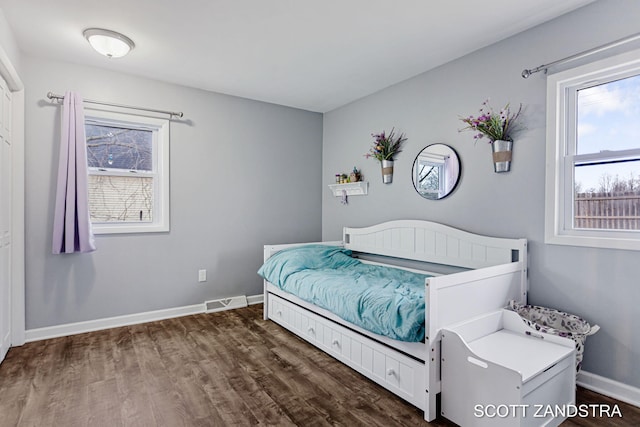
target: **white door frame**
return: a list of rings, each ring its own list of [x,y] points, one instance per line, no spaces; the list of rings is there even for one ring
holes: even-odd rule
[[[0,45],[0,74],[6,82],[12,94],[12,156],[13,160],[12,187],[12,245],[11,262],[12,266],[11,285],[11,346],[18,346],[25,344],[25,226],[24,222],[25,200],[25,181],[24,177],[25,171],[24,145],[25,137],[24,132],[25,108],[24,85],[4,49]]]

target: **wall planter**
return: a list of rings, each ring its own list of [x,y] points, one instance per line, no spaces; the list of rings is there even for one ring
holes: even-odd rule
[[[403,133],[397,136],[394,135],[395,129],[393,128],[388,134],[384,131],[378,134],[372,134],[374,141],[370,151],[364,156],[368,158],[372,157],[379,161],[381,166],[382,180],[383,184],[390,184],[393,180],[393,171],[395,156],[402,151],[402,145],[407,139]]]
[[[385,184],[389,184],[392,183],[393,179],[394,161],[390,160],[382,160],[381,163],[382,182]]]
[[[496,140],[491,143],[492,154],[494,166],[494,172],[499,173],[506,172],[510,171],[510,167],[512,158],[512,146],[513,142],[504,140]]]
[[[479,111],[481,115],[475,116],[461,117],[460,119],[466,126],[459,131],[471,131],[475,132],[474,141],[487,137],[491,146],[494,165],[494,172],[498,173],[507,172],[510,170],[512,155],[513,136],[520,128],[518,120],[522,111],[522,103],[516,113],[512,113],[508,103],[499,112],[495,112],[486,99],[483,103]]]

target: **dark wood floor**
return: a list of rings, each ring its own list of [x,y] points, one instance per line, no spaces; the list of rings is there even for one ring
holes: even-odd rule
[[[31,343],[10,350],[0,369],[0,426],[229,426],[233,425],[320,426],[324,425],[365,426],[450,426],[446,420],[439,419],[429,425],[423,421],[423,413],[270,321],[262,321],[262,305],[212,314],[203,314]],[[618,404],[624,418],[576,418],[564,422],[566,426],[640,425],[640,409],[585,390],[578,390],[578,403]]]

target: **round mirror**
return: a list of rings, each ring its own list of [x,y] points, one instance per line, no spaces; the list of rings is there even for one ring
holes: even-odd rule
[[[412,177],[414,186],[417,192],[426,199],[437,200],[441,199],[449,195],[455,188],[459,180],[460,174],[460,163],[459,158],[454,149],[444,144],[433,144],[426,147],[419,153],[414,162]]]

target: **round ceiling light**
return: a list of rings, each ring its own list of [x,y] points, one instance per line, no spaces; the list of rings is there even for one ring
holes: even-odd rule
[[[119,33],[110,30],[95,28],[91,28],[84,30],[83,35],[95,50],[101,54],[111,58],[116,58],[124,56],[132,49],[135,47],[134,42],[129,38]]]

